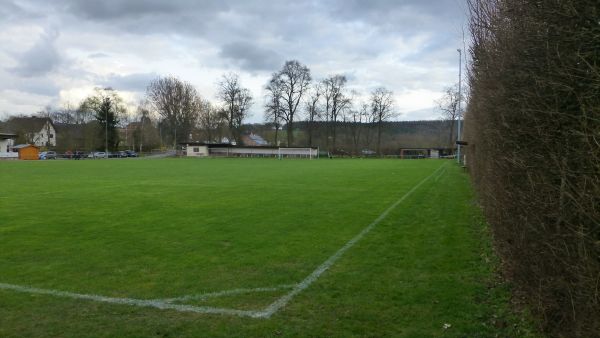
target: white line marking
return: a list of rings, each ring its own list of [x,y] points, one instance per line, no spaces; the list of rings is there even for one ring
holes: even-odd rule
[[[173,298],[162,299],[158,301],[169,303],[176,302],[182,302],[190,300],[198,300],[202,301],[210,298],[214,298],[235,295],[248,293],[261,292],[270,292],[294,288],[297,284],[289,284],[285,285],[281,285],[273,287],[268,287],[250,288],[252,289],[244,288],[227,290],[215,292],[198,294],[194,295],[187,295],[179,297]]]
[[[56,195],[74,192],[77,187],[73,187],[73,189],[62,190],[42,191],[35,191],[29,192],[25,194],[26,198],[29,198],[35,196],[35,197],[49,195]],[[104,185],[100,184],[99,187],[103,188],[107,188],[111,189],[116,188],[131,187],[135,186],[135,184],[127,185]],[[7,196],[5,197],[0,197],[1,198],[8,198],[11,196]],[[101,190],[105,192],[107,191],[105,190]]]
[[[444,169],[440,171],[440,173],[434,178],[434,182],[436,182],[445,174],[446,170],[445,166]]]
[[[295,296],[310,286],[314,282],[328,269],[348,250],[358,242],[390,213],[394,209],[429,179],[440,171],[446,165],[445,163],[437,169],[431,174],[421,181],[390,206],[358,234],[349,241],[340,249],[331,256],[315,270],[301,282],[296,285],[292,290],[268,306],[262,313],[261,318],[268,318],[282,308]]]
[[[10,290],[20,292],[34,294],[40,294],[77,299],[81,299],[107,303],[118,304],[131,305],[143,307],[152,307],[160,309],[170,309],[182,312],[189,312],[209,314],[222,314],[258,318],[264,317],[263,311],[252,311],[210,307],[173,304],[158,300],[147,300],[127,298],[119,298],[90,294],[82,294],[56,290],[48,289],[43,289],[12,284],[0,283],[0,289]]]

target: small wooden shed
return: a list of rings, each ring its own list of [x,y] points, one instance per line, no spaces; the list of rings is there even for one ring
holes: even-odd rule
[[[39,149],[37,146],[29,144],[20,144],[22,145],[17,145],[13,147],[13,149],[18,151],[19,156],[17,157],[21,160],[38,160],[39,158]]]

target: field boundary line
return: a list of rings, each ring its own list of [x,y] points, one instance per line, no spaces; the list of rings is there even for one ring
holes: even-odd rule
[[[38,197],[39,196],[49,195],[54,194],[60,194],[69,193],[73,191],[73,189],[62,189],[64,190],[46,191],[35,191],[27,193],[27,198],[34,196]],[[99,187],[106,188],[121,188],[124,186],[122,185],[115,184],[113,185],[102,185]],[[0,198],[10,198],[10,196],[0,196]],[[128,186],[132,186],[135,184],[131,184]]]
[[[435,182],[436,182],[446,173],[446,169],[444,165],[443,171],[442,169],[439,174],[435,176],[434,181]]]
[[[376,226],[378,224],[393,210],[421,186],[447,165],[444,163],[432,173],[426,177],[413,187],[395,202],[385,210],[373,221],[331,256],[302,281],[295,286],[292,290],[272,303],[259,314],[259,318],[268,318],[284,307],[298,294],[309,287],[313,283],[327,270],[347,251],[351,248]]]
[[[244,317],[260,318],[265,316],[263,311],[240,310],[227,308],[221,308],[202,306],[198,306],[175,304],[159,300],[146,300],[130,298],[124,298],[110,297],[92,294],[83,294],[57,290],[51,289],[45,289],[5,283],[0,283],[0,289],[32,294],[38,294],[77,299],[89,300],[99,302],[115,304],[130,305],[141,307],[151,307],[161,309],[169,309],[184,312],[190,312],[206,314],[217,314],[232,315]]]
[[[196,294],[190,295],[186,295],[179,297],[160,299],[158,301],[169,303],[186,301],[191,300],[198,300],[202,301],[211,298],[215,298],[228,296],[248,293],[263,292],[270,292],[294,288],[297,284],[285,284],[272,287],[244,288],[233,289],[207,293]]]

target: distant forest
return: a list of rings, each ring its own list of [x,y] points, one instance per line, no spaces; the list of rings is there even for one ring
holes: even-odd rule
[[[336,122],[335,127],[329,122],[317,121],[312,123],[305,121],[299,121],[294,126],[294,138],[296,146],[311,146],[334,152],[359,155],[375,151],[377,133],[375,124],[348,122]],[[425,120],[421,121],[396,121],[382,122],[381,150],[382,154],[399,154],[400,148],[452,148],[457,135],[450,136],[451,121],[439,120]],[[279,130],[277,137],[273,124],[248,124],[243,127],[246,133],[255,133],[264,138],[269,144],[285,146],[287,138],[285,130]],[[308,139],[312,127],[312,141]]]

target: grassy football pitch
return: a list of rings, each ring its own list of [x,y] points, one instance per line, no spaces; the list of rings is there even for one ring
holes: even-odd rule
[[[158,160],[126,159],[112,160],[0,162],[0,336],[120,337],[239,336],[486,336],[498,331],[488,320],[506,311],[507,290],[488,287],[492,275],[487,235],[476,208],[466,175],[450,160],[367,160],[171,159]]]

